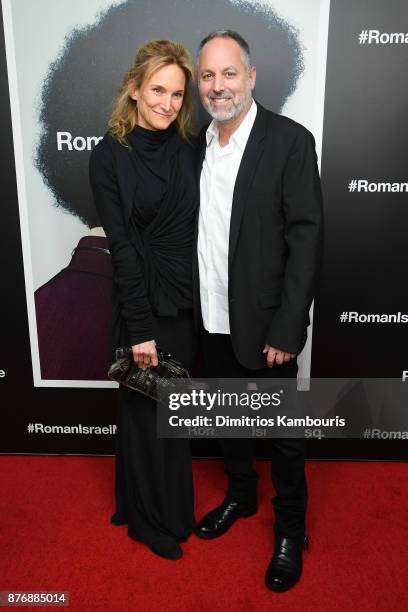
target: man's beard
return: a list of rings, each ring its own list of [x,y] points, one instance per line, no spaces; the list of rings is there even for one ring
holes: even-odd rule
[[[232,104],[229,109],[219,108],[214,108],[208,101],[202,102],[206,110],[216,122],[221,123],[228,122],[236,118],[247,108],[249,108],[252,98],[252,91],[250,88],[243,97],[236,103],[232,102]],[[232,97],[222,96],[214,96],[214,99],[222,99],[226,98],[232,100]]]

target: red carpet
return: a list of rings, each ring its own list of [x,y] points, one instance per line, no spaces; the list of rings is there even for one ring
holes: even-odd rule
[[[307,462],[310,497],[308,528],[312,548],[304,555],[305,563],[301,582],[291,591],[281,594],[272,593],[263,586],[264,573],[272,552],[272,510],[269,501],[272,493],[267,462],[259,462],[257,468],[261,474],[260,493],[260,509],[257,515],[237,523],[230,532],[219,540],[201,541],[194,536],[184,546],[184,558],[175,562],[159,559],[142,545],[128,539],[125,527],[110,526],[109,519],[113,509],[113,459],[96,457],[52,457],[2,456],[0,462],[1,468],[0,590],[62,590],[70,592],[71,601],[70,610],[81,612],[94,611],[176,610],[187,611],[262,611],[266,610],[315,611],[408,611],[408,465],[403,463],[365,463]],[[194,467],[196,490],[196,516],[200,517],[223,497],[224,477],[220,462],[212,460],[197,460]],[[21,610],[35,610],[40,608],[25,607]]]

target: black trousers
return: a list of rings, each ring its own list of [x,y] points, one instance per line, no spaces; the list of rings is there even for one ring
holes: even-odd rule
[[[280,536],[301,539],[305,533],[305,518],[307,503],[307,487],[304,466],[304,439],[293,438],[289,439],[269,439],[271,459],[271,477],[276,493],[272,500],[275,516],[275,533]],[[295,378],[297,374],[297,363],[295,359],[287,363],[259,370],[248,370],[238,362],[234,354],[229,334],[212,334],[203,331],[202,348],[205,370],[207,378]],[[224,458],[228,480],[227,496],[238,501],[245,502],[256,497],[258,475],[253,468],[253,440],[248,438],[219,439]]]

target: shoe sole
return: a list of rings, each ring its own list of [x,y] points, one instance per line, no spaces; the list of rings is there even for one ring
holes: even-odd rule
[[[265,581],[265,585],[270,591],[277,592],[284,592],[289,590],[295,586],[298,582],[298,580],[297,579],[294,583],[289,586],[276,588],[271,586],[269,586]]]

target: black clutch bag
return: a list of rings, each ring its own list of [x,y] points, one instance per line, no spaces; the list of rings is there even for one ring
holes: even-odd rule
[[[161,392],[168,394],[177,387],[177,379],[191,379],[188,370],[183,367],[181,363],[172,358],[171,354],[166,354],[157,347],[158,365],[155,367],[149,367],[144,370],[140,369],[134,361],[133,356],[132,349],[120,347],[115,352],[116,359],[109,369],[108,374],[109,378],[124,386],[139,392],[159,402]]]

